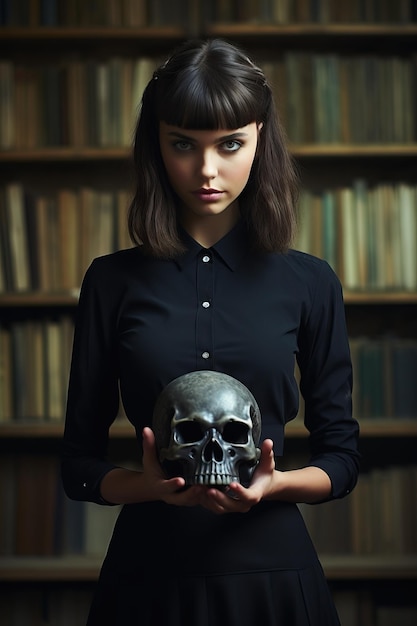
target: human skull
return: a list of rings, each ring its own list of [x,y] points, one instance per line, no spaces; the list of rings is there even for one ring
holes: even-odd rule
[[[155,405],[153,416],[153,426],[160,462],[169,476],[184,476],[187,485],[199,484],[223,488],[233,482],[239,482],[244,485],[248,485],[260,457],[260,451],[258,447],[261,431],[261,417],[259,408],[254,397],[245,385],[231,376],[219,372],[209,371],[194,371],[186,374],[170,382],[161,393]]]

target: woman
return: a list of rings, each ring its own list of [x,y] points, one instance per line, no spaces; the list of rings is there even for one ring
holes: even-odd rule
[[[358,474],[357,424],[351,417],[351,367],[340,284],[326,262],[289,249],[295,226],[296,178],[273,102],[271,90],[261,70],[232,45],[218,40],[186,43],[158,70],[145,90],[135,135],[134,152],[137,186],[129,215],[129,227],[135,248],[96,259],[86,273],[79,304],[70,381],[63,458],[63,480],[68,497],[105,504],[124,503],[113,534],[87,625],[243,626],[284,624],[288,626],[322,626],[339,624],[322,570],[295,502],[314,503],[345,496],[354,487]],[[167,479],[158,463],[151,423],[154,401],[167,383],[186,372],[205,369],[224,372],[243,382],[255,396],[262,414],[261,458],[250,485],[231,484],[229,494],[213,488],[195,485],[185,490],[182,477]],[[311,458],[306,466],[289,472],[276,469],[274,458],[283,456],[285,424],[298,412],[298,388],[293,374],[296,360],[301,372],[301,388],[305,401],[305,423],[310,433]],[[136,430],[143,472],[113,466],[106,459],[108,430],[118,411],[119,385],[126,413]]]

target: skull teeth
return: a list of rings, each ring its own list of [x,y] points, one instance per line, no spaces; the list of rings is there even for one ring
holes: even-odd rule
[[[194,480],[190,482],[192,482],[195,484],[208,485],[213,486],[220,485],[218,486],[224,485],[228,485],[232,482],[238,482],[238,478],[234,476],[228,475],[220,475],[210,474],[202,475],[204,474],[194,475]]]

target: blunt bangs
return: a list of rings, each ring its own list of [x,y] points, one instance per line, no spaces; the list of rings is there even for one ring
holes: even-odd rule
[[[220,89],[216,86],[204,81],[201,76],[178,84],[161,95],[160,103],[158,109],[158,119],[168,124],[186,129],[200,130],[234,129],[243,127],[257,120],[259,105],[255,106],[253,100],[248,98],[247,90],[242,90],[241,85],[228,85],[227,89]]]
[[[216,130],[222,128],[233,129],[240,128],[254,122],[262,121],[266,104],[265,78],[260,70],[245,56],[223,42],[212,41],[207,43],[206,47],[197,51],[185,51],[184,55],[190,54],[189,62],[182,64],[180,72],[170,60],[158,73],[156,96],[156,113],[158,120],[174,126],[196,130]]]

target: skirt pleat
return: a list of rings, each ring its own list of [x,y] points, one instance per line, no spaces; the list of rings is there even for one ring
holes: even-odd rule
[[[130,505],[124,509],[117,523],[91,607],[87,626],[340,626],[335,607],[322,569],[298,508],[294,504],[276,503],[262,503],[248,514],[216,516],[202,510],[180,509],[155,503],[151,506]]]

